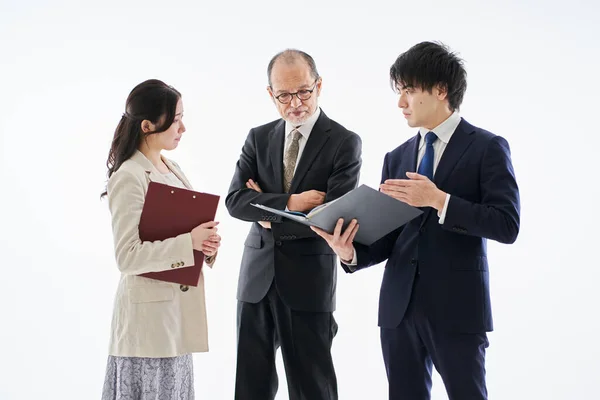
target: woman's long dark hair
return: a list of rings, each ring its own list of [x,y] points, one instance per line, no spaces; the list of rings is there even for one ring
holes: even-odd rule
[[[123,162],[130,158],[140,146],[142,140],[148,135],[163,132],[171,126],[175,118],[176,112],[176,107],[181,95],[177,90],[161,81],[152,79],[138,84],[130,93],[126,101],[125,111],[115,131],[107,161],[108,178],[119,169]],[[148,120],[157,125],[162,119],[162,124],[153,132],[144,133],[141,128],[142,120]],[[101,197],[107,195],[106,188]]]

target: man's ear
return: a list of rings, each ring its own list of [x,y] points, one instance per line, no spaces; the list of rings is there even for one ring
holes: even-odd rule
[[[439,84],[435,86],[435,92],[436,96],[439,100],[443,100],[447,99],[448,92],[447,87],[447,86]]]
[[[269,96],[274,103],[276,99],[275,99],[274,95],[270,86],[266,86],[268,87],[266,88],[268,93],[269,93]]]
[[[319,76],[316,86],[317,90],[317,96],[320,96],[321,91],[322,87],[322,77]]]

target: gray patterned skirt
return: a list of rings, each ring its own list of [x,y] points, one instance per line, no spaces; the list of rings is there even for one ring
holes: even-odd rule
[[[153,358],[119,357],[109,356],[107,366],[102,396],[102,400],[194,400],[193,358],[191,353],[177,357],[167,358]]]

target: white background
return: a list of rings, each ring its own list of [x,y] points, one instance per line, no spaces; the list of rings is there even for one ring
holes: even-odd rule
[[[206,5],[201,2],[89,2],[0,0],[0,139],[1,177],[0,400],[43,399],[81,400],[99,398],[103,382],[114,293],[119,275],[114,262],[109,212],[98,196],[104,188],[108,148],[129,91],[147,78],[160,78],[183,92],[187,131],[178,150],[166,155],[177,160],[198,190],[225,195],[248,129],[279,117],[265,90],[267,62],[276,52],[292,46],[313,55],[324,81],[320,104],[328,115],[363,137],[362,183],[377,185],[384,154],[416,133],[405,124],[388,81],[388,69],[398,55],[421,40],[442,40],[466,59],[469,85],[461,113],[468,121],[505,137],[510,143],[522,199],[521,234],[513,246],[489,243],[492,295],[496,330],[490,334],[487,368],[491,399],[600,399],[598,384],[600,347],[597,247],[600,198],[597,169],[598,145],[599,8],[595,1],[504,1],[486,5],[479,1],[377,2],[243,2]],[[382,265],[350,276],[339,270],[337,320],[341,328],[332,348],[338,375],[340,399],[387,399],[386,381],[376,320]],[[233,399],[235,360],[235,293],[243,240],[250,225],[229,217],[222,201],[218,214],[223,242],[217,267],[206,273],[211,352],[194,356],[197,399]],[[433,399],[447,399],[438,376],[434,378]],[[277,399],[287,399],[285,376],[280,364],[280,389]]]

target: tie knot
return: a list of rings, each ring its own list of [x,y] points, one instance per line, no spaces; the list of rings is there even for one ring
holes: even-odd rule
[[[438,137],[437,136],[434,132],[431,131],[427,133],[425,137],[426,144],[430,145],[433,144]]]
[[[298,142],[302,136],[298,129],[295,128],[290,132],[294,134],[293,135],[292,140],[296,142]]]

